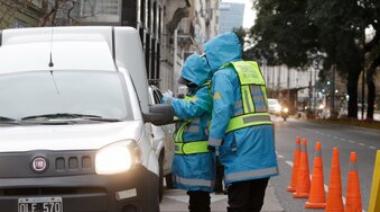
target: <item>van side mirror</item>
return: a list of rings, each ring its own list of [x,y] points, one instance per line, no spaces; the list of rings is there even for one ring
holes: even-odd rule
[[[145,122],[149,122],[155,125],[164,125],[174,123],[174,116],[175,114],[173,109],[171,105],[165,104],[159,104],[155,105],[150,105],[149,108],[149,113],[144,113],[143,116]]]

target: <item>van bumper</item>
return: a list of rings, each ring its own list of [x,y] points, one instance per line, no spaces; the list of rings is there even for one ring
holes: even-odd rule
[[[159,211],[158,191],[158,176],[145,168],[144,166],[139,165],[127,172],[122,174],[105,176],[95,175],[84,175],[72,176],[50,177],[22,178],[0,178],[0,205],[1,211],[12,212],[18,212],[18,198],[49,197],[62,197],[63,205],[63,212],[155,212]]]

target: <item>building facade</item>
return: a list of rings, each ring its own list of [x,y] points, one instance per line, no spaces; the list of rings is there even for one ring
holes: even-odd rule
[[[242,26],[243,22],[245,4],[243,3],[223,2],[221,2],[219,8],[220,16],[219,31],[220,33],[231,32],[234,28],[238,28]]]
[[[47,9],[46,5],[43,4],[43,0],[34,0],[30,1],[22,0],[17,1],[15,0],[0,0],[0,29],[8,28],[29,27],[34,26],[38,26],[40,19],[45,13]]]
[[[137,0],[133,1],[129,0],[79,0],[72,13],[75,18],[74,22],[70,24],[83,25],[113,25],[130,26],[138,28],[142,42],[144,48],[147,72],[151,84],[155,84],[163,89],[170,89],[176,92],[178,86],[176,82],[185,59],[190,54],[196,51],[200,51],[200,46],[209,39],[217,34],[218,28],[218,14],[219,0]]]
[[[261,67],[262,72],[267,84],[268,91],[269,97],[273,98],[277,98],[284,102],[286,102],[292,111],[299,110],[304,107],[315,108],[320,104],[322,96],[320,92],[318,81],[319,81],[319,70],[318,70],[310,66],[307,70],[302,70],[290,68],[284,65],[278,66],[267,66],[263,63]]]
[[[218,10],[219,6],[219,0],[193,0],[191,1],[182,1],[186,4],[184,4],[178,8],[183,8],[187,5],[187,15],[182,18],[174,29],[171,29],[170,24],[165,27],[164,32],[167,36],[163,39],[166,41],[166,63],[161,64],[163,67],[163,71],[161,78],[161,87],[165,89],[170,89],[177,93],[178,86],[177,81],[183,64],[186,58],[191,54],[195,52],[200,53],[202,52],[202,45],[211,38],[217,35],[218,31],[219,14]],[[171,23],[170,19],[175,21],[175,14],[178,13],[178,9],[174,5],[181,1],[175,0],[169,0],[167,5],[172,5],[167,7],[166,23]]]
[[[189,55],[195,52],[202,52],[201,45],[207,41],[218,33],[219,11],[219,0],[82,0],[70,1],[48,0],[0,0],[0,27],[4,28],[15,27],[37,26],[44,22],[44,26],[56,25],[60,26],[69,25],[87,25],[130,26],[136,28],[139,32],[145,54],[147,75],[151,84],[155,84],[163,89],[168,89],[172,90],[176,93],[178,88],[177,81],[185,59]],[[45,16],[56,8],[57,12],[50,16]]]

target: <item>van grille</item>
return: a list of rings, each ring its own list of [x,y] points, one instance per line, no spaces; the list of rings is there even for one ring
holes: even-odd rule
[[[86,175],[95,174],[95,170],[94,163],[96,151],[92,150],[68,151],[56,151],[36,150],[36,151],[4,153],[0,153],[0,166],[2,169],[7,171],[0,171],[0,178],[15,178],[38,177],[52,177],[65,176]],[[32,169],[32,160],[37,157],[42,157],[46,159],[48,166],[46,170],[42,172],[37,172]]]

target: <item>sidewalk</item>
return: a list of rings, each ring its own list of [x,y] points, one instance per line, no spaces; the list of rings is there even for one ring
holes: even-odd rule
[[[163,200],[160,206],[161,208],[161,212],[188,212],[187,205],[188,201],[188,197],[184,191],[180,190],[166,190],[164,196]],[[281,206],[276,196],[275,195],[274,188],[270,184],[267,189],[265,199],[264,206],[262,212],[282,212],[285,210]],[[211,206],[212,212],[225,212],[227,205],[227,195],[219,195],[211,194]]]

